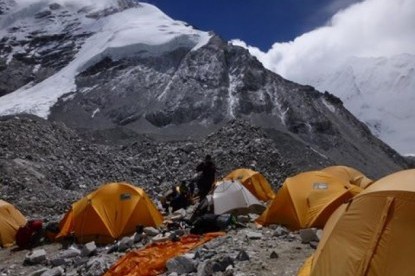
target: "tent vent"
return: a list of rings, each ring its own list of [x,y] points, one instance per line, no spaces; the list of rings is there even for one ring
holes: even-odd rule
[[[131,194],[129,193],[122,193],[124,194],[120,194],[120,200],[122,201],[126,200],[130,200],[131,198]]]
[[[317,183],[313,183],[313,189],[316,190],[326,190],[328,189],[328,185],[327,183],[315,182]]]

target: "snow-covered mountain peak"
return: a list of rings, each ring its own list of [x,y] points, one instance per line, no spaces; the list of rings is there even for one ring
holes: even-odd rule
[[[132,1],[103,1],[107,6],[114,3],[126,9],[113,11],[108,14],[85,8],[79,10],[79,3],[88,3],[88,1],[61,1],[62,5],[51,1],[31,1],[29,5],[21,5],[15,10],[9,12],[0,22],[0,35],[5,46],[0,51],[0,58],[5,58],[7,65],[17,57],[31,60],[34,64],[37,58],[41,59],[47,55],[62,49],[62,41],[71,49],[71,53],[68,57],[67,63],[59,67],[63,68],[40,83],[29,82],[15,91],[0,98],[0,115],[27,112],[44,117],[48,116],[50,107],[64,94],[76,90],[75,77],[78,73],[106,58],[117,60],[131,56],[156,56],[161,55],[165,52],[180,48],[197,49],[207,43],[211,37],[209,33],[196,30],[180,21],[174,21],[154,6],[147,4],[138,4],[132,5]],[[44,65],[43,60],[33,67],[32,73],[39,71]],[[72,36],[70,40],[62,38]],[[102,4],[94,7],[103,7]],[[100,16],[90,16],[94,14]]]
[[[14,0],[4,0],[0,2],[0,15],[1,15],[5,14],[9,12],[9,10],[13,9],[17,4]]]
[[[52,6],[56,8],[60,7],[64,7],[68,9],[72,9],[84,12],[88,11],[88,12],[104,10],[110,8],[114,8],[122,10],[128,8],[139,5],[137,0],[102,0],[98,1],[86,0],[3,0],[10,5],[16,6],[17,10],[28,9],[32,9],[38,6]]]
[[[415,55],[407,54],[402,54],[391,57],[364,58],[360,57],[352,57],[331,72],[310,74],[302,82],[311,84],[321,91],[329,91],[342,99],[346,107],[361,120],[367,124],[373,133],[403,154],[413,153],[413,139],[415,135],[413,124],[415,117],[413,110],[415,103],[414,89],[415,85]]]

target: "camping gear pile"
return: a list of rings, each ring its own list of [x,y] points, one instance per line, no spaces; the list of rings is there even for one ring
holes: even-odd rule
[[[333,166],[317,171],[304,172],[286,179],[276,194],[268,181],[258,172],[247,169],[238,169],[230,173],[220,181],[216,182],[211,192],[195,209],[192,218],[187,220],[184,216],[171,220],[174,215],[164,218],[158,207],[142,189],[124,182],[105,184],[72,205],[59,224],[59,230],[53,238],[58,241],[70,240],[82,243],[113,244],[127,236],[132,236],[146,245],[142,235],[143,229],[171,228],[173,235],[155,234],[152,240],[158,244],[151,243],[120,261],[108,271],[124,270],[119,265],[128,261],[131,268],[131,262],[149,258],[148,251],[166,256],[158,262],[153,271],[162,271],[168,259],[184,252],[190,248],[183,245],[183,250],[176,249],[184,244],[188,232],[200,234],[245,226],[234,219],[240,216],[256,214],[256,222],[259,227],[273,224],[282,225],[293,231],[311,228],[323,229],[323,235],[314,254],[306,261],[298,275],[414,275],[415,271],[410,264],[410,257],[414,247],[411,239],[415,226],[412,218],[415,205],[415,170],[401,171],[378,180],[373,181],[355,169],[344,166]],[[6,247],[13,244],[17,231],[27,223],[25,217],[9,203],[0,200],[0,228],[1,246]],[[173,250],[163,253],[163,245]],[[201,243],[195,242],[191,248]],[[397,258],[389,258],[391,253]],[[344,250],[338,249],[347,244]]]

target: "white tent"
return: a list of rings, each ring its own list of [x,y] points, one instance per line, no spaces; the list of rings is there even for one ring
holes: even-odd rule
[[[225,180],[216,183],[215,191],[214,189],[213,194],[213,199],[214,213],[216,214],[231,213],[237,215],[251,213],[255,213],[259,214],[263,212],[265,208],[264,204],[259,201],[248,189],[243,186],[239,180]]]

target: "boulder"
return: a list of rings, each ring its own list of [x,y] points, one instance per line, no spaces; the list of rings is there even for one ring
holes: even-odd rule
[[[81,256],[86,257],[91,256],[96,253],[97,249],[96,245],[94,241],[92,241],[90,242],[85,244],[82,249],[81,252]]]
[[[242,250],[241,249],[236,257],[236,260],[239,261],[245,261],[250,260],[250,258],[246,251]]]
[[[234,262],[232,258],[229,256],[222,256],[212,261],[212,271],[215,272],[222,272],[226,270],[228,266],[234,266]]]
[[[134,239],[131,237],[124,237],[119,241],[118,246],[118,250],[119,252],[123,252],[131,248],[134,244]]]
[[[60,266],[56,267],[51,269],[49,269],[41,274],[41,276],[60,276],[65,275],[65,273],[64,269]]]
[[[42,263],[46,261],[46,251],[43,249],[39,249],[28,253],[25,258],[24,263],[33,265]]]
[[[317,230],[314,228],[309,228],[307,229],[300,229],[299,233],[302,241],[302,243],[309,243],[312,241],[319,241],[319,239],[316,233],[317,233]]]
[[[170,273],[175,272],[179,274],[183,274],[190,273],[196,271],[196,267],[195,262],[191,259],[185,256],[179,256],[169,260],[166,264],[167,270]]]
[[[248,239],[256,240],[257,239],[261,239],[263,235],[261,234],[263,233],[260,233],[252,231],[247,230],[245,233],[245,234]]]
[[[149,236],[153,237],[154,236],[158,235],[160,232],[159,230],[153,227],[145,227],[143,230],[143,232]]]

